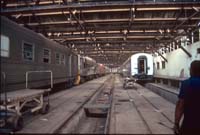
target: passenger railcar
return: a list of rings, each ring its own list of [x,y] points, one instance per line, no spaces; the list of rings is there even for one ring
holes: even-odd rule
[[[95,68],[97,64],[95,60],[89,57],[82,56],[80,62],[80,67],[81,65],[80,71],[81,79],[83,82],[87,80],[89,80],[93,78],[94,78],[96,73],[95,72]]]
[[[98,63],[97,64],[96,71],[97,77],[102,76],[106,74],[110,73],[109,68],[106,66],[102,64]]]
[[[138,80],[152,80],[153,78],[153,56],[151,54],[143,53],[138,53],[133,55],[120,67],[119,72],[125,77],[133,77]]]
[[[109,67],[107,67],[102,64],[98,63],[93,59],[89,57],[83,56],[81,57],[80,58],[80,74],[81,80],[82,82],[93,79],[94,78],[100,77],[108,73],[109,73],[108,68]]]
[[[38,71],[51,70],[53,73],[53,79],[54,87],[59,87],[64,88],[72,85],[76,82],[80,82],[80,79],[89,80],[94,78],[98,76],[104,75],[105,70],[97,70],[99,65],[96,61],[88,57],[79,56],[73,52],[68,48],[61,45],[47,38],[40,34],[38,34],[17,24],[6,18],[1,16],[1,73],[6,75],[6,86],[7,91],[21,89],[25,88],[25,81],[27,71]],[[44,73],[37,73],[29,75],[29,87],[34,88],[41,88],[50,85],[50,74]]]
[[[4,17],[1,17],[1,71],[6,74],[6,82],[7,90],[12,90],[21,89],[25,88],[25,76],[27,71],[32,71],[51,70],[53,73],[54,87],[56,84],[63,83],[66,85],[72,85],[74,81],[77,76],[78,70],[77,64],[78,58],[76,54],[72,52],[67,48],[55,42],[50,40],[43,36],[21,26],[15,23]],[[31,87],[39,87],[46,86],[50,84],[50,78],[49,74],[45,73],[34,74],[30,75],[29,83]]]

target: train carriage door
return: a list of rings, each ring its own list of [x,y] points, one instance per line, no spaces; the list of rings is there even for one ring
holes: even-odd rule
[[[69,75],[71,79],[72,73],[72,67],[73,69],[72,64],[72,55],[70,53],[69,58]]]
[[[84,61],[83,57],[80,57],[80,74],[84,73],[83,72],[84,66]]]
[[[141,74],[147,74],[147,57],[145,56],[140,56],[138,59],[138,73]]]

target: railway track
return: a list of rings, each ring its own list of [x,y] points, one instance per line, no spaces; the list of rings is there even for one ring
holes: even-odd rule
[[[152,132],[148,124],[142,114],[133,100],[131,100],[132,98],[129,93],[129,91],[127,91],[127,93],[130,99],[130,101],[133,101],[131,102],[134,107],[142,120],[144,124],[144,125],[148,131],[148,134],[152,134]]]
[[[148,134],[153,134],[153,132],[150,127],[148,123],[145,119],[141,112],[138,108],[138,107],[132,99],[130,92],[131,91],[127,91],[128,97],[129,95],[130,100],[132,103],[134,107],[135,109],[136,107],[136,109],[144,124],[144,125],[148,131]],[[137,90],[136,91],[138,94],[139,95],[155,109],[153,110],[162,110],[159,108],[155,105],[147,98]],[[174,123],[170,118],[161,111],[156,111],[165,118],[167,119],[167,121],[173,125]],[[160,121],[157,123],[168,128],[173,131],[173,128]]]
[[[132,104],[133,106],[136,110],[139,116],[143,122],[143,126],[146,128],[147,132],[147,134],[154,134],[155,132],[156,131],[152,130],[152,127],[151,127],[149,119],[146,118],[148,117],[145,117],[144,113],[142,108],[140,108],[142,104],[142,106],[143,106],[145,102],[151,106],[155,112],[160,114],[164,119],[165,117],[165,122],[162,122],[164,121],[158,119],[157,124],[159,124],[167,128],[173,132],[173,128],[169,125],[173,125],[174,124],[173,120],[164,113],[161,108],[158,107],[160,106],[158,106],[145,96],[144,91],[140,91],[143,89],[148,89],[138,84],[136,84],[137,89],[131,90],[125,90],[126,94],[127,93],[129,100]],[[136,100],[140,100],[144,102],[139,102]],[[121,82],[123,81],[120,78]]]
[[[151,104],[151,101],[147,99],[144,95],[141,95],[148,103],[152,105],[153,108],[154,106],[155,110],[159,110],[158,106],[157,108],[152,102]],[[160,111],[159,113],[164,117],[171,123],[173,124],[173,122],[169,117],[168,119],[168,115],[167,117],[163,112]]]
[[[59,105],[60,106],[66,103],[66,102],[70,102],[70,100],[74,97],[78,95],[78,93],[75,94],[71,93],[69,94],[73,96],[69,96],[71,97],[66,99],[63,98],[63,100],[59,100],[60,101],[55,104],[53,106],[52,104],[49,111],[53,111],[57,109],[58,107],[59,109]],[[25,120],[25,125],[28,124],[29,124],[35,120],[40,118],[42,115],[43,114],[37,114],[40,112],[36,112],[34,117],[31,117],[30,114],[28,114],[24,116]],[[55,92],[52,96],[51,94],[52,97],[50,97],[50,104],[56,102],[57,99],[58,101],[58,98],[62,97],[63,95],[59,93],[58,95],[55,95]]]
[[[80,133],[95,133],[100,134],[107,133],[107,131],[109,124],[109,119],[110,107],[112,100],[112,91],[114,87],[114,76],[110,76],[112,77],[110,78],[104,82],[102,86],[77,109],[76,112],[74,112],[72,116],[55,131],[55,133]],[[98,108],[99,105],[103,105],[101,106],[108,105],[109,107],[108,109],[105,116],[105,108]],[[89,111],[89,114],[87,114],[87,112],[88,111]],[[89,110],[86,111],[86,109],[90,109]],[[93,107],[96,106],[98,107]]]
[[[110,124],[112,123],[111,118],[114,118],[115,112],[113,114],[113,104],[120,105],[120,102],[130,102],[130,104],[136,111],[136,118],[138,114],[138,119],[141,119],[141,122],[144,127],[143,129],[146,129],[146,131],[141,131],[150,134],[155,134],[154,127],[152,131],[151,117],[147,116],[144,110],[142,110],[147,108],[141,108],[140,104],[144,107],[148,104],[148,109],[150,108],[152,112],[156,115],[156,120],[152,123],[157,123],[160,127],[164,127],[171,131],[173,122],[166,114],[162,112],[162,108],[159,108],[159,105],[150,99],[141,91],[143,87],[139,85],[136,86],[141,90],[122,90],[121,87],[121,80],[119,85],[115,85],[115,75],[112,75],[105,81],[100,84],[97,89],[89,90],[85,91],[85,94],[79,92],[75,93],[73,91],[69,93],[65,93],[65,95],[61,92],[57,94],[52,95],[51,100],[53,107],[51,107],[50,114],[47,114],[48,116],[42,117],[38,116],[33,118],[28,124],[36,119],[46,118],[50,117],[50,120],[52,115],[56,120],[59,115],[58,114],[56,118],[52,112],[60,112],[62,115],[61,120],[59,117],[59,124],[51,120],[49,122],[54,127],[50,131],[45,129],[44,133],[45,132],[50,133],[58,133],[63,134],[67,133],[74,134],[106,134],[110,133],[110,129],[115,128]],[[125,93],[119,96],[127,95],[126,101],[120,101],[125,100],[124,98],[120,99],[116,94],[118,100],[115,101],[113,98],[113,94],[115,94],[114,87],[121,89],[120,91]],[[72,109],[64,109],[67,110],[66,115],[61,109],[69,106]],[[37,128],[39,134],[43,130]],[[75,106],[76,102],[78,105],[74,108],[69,105]],[[83,88],[89,89],[89,85]],[[80,101],[78,97],[84,97]],[[89,96],[87,93],[90,91]],[[23,131],[19,133],[24,133]],[[38,122],[40,120],[36,120]],[[123,110],[120,111],[123,112]]]
[[[105,118],[100,118],[88,117],[85,115],[84,108],[86,104],[91,103],[91,99],[92,100],[92,104],[95,104],[101,102],[101,104],[107,104],[112,101],[111,100],[110,91],[112,90],[114,78],[115,77],[111,76],[103,82],[95,90],[96,83],[90,82],[92,83],[87,85],[81,86],[77,86],[77,90],[71,91],[70,90],[63,92],[55,93],[50,96],[50,105],[51,105],[49,113],[45,115],[38,114],[34,116],[32,116],[29,114],[24,116],[25,125],[29,125],[27,128],[27,126],[22,130],[17,133],[44,133],[42,132],[49,133],[78,133],[76,132],[85,133],[90,133],[88,132],[95,133],[103,133],[104,131],[105,123],[107,123],[107,119]],[[46,129],[50,127],[43,127],[40,129],[36,128],[36,130],[32,129],[33,130],[28,130],[35,126],[39,122],[52,121],[52,117],[57,118],[53,115],[58,115],[58,113],[65,106],[71,109],[64,109],[69,111],[65,112],[67,113],[61,111],[63,119],[61,119],[57,121],[57,125],[53,121],[50,125],[54,127],[49,130]],[[85,127],[83,123],[87,122],[88,123],[90,131]],[[81,93],[81,89],[87,89],[82,92]],[[91,132],[91,128],[92,126],[93,130]],[[110,97],[105,99],[104,97],[108,97]],[[83,97],[79,99],[78,97]],[[43,130],[42,128],[44,128],[44,132]],[[102,102],[104,101],[105,103]],[[56,112],[57,114],[54,113]],[[106,92],[106,96],[105,95]]]

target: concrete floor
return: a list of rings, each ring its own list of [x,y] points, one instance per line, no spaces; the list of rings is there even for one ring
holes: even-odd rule
[[[136,85],[137,89],[130,89],[124,90],[122,86],[122,78],[116,74],[115,81],[115,86],[113,92],[113,100],[111,110],[110,122],[109,127],[109,133],[114,134],[174,134],[172,129],[173,125],[175,105],[147,89],[137,84]],[[108,77],[107,76],[97,79],[96,79],[70,89],[62,91],[53,95],[51,95],[50,100],[51,107],[49,113],[45,115],[31,115],[25,119],[25,124],[24,128],[17,133],[55,133],[58,128],[66,121],[71,118],[74,112],[80,108],[84,103],[88,97],[92,96],[95,92],[103,83]],[[98,133],[94,129],[90,128],[91,124],[95,124],[99,127],[103,127],[100,120],[99,122],[92,118],[84,120],[82,125],[76,133],[94,133]]]
[[[108,133],[115,134],[173,134],[173,129],[172,131],[174,116],[173,118],[174,114],[175,105],[167,101],[163,98],[157,95],[143,87],[139,86],[141,85],[136,85],[137,89],[130,89],[124,90],[122,86],[122,82],[121,78],[117,78],[115,82],[114,99],[113,98],[112,109],[110,127],[110,132]]]
[[[66,120],[70,118],[73,114],[87,99],[89,97],[96,91],[98,87],[100,87],[103,82],[108,78],[108,76],[100,78],[90,81],[86,83],[58,93],[51,95],[50,100],[50,105],[51,105],[49,113],[45,115],[41,115],[31,116],[33,117],[29,119],[31,120],[30,122],[28,118],[25,122],[24,128],[18,133],[54,133]]]

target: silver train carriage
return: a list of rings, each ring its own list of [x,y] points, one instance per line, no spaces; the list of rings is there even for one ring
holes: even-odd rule
[[[59,44],[45,37],[19,25],[16,23],[6,18],[1,16],[1,78],[5,79],[6,85],[6,90],[8,91],[20,89],[24,89],[26,80],[26,72],[31,71],[44,71],[49,70],[53,72],[53,78],[54,88],[59,87],[65,88],[73,85],[76,81],[77,77],[80,73],[81,68],[79,63],[77,62],[81,61],[77,54],[73,53],[70,49]],[[29,88],[41,88],[46,87],[50,85],[50,73],[34,73],[29,75]],[[2,78],[3,74],[5,74],[7,78]],[[93,63],[86,63],[93,67],[89,64],[95,64]],[[90,75],[86,73],[85,76]]]
[[[72,85],[77,76],[78,70],[78,66],[77,62],[78,60],[78,56],[67,48],[55,42],[48,39],[42,35],[38,34],[15,23],[4,17],[1,17],[1,72],[6,74],[6,90],[12,90],[21,89],[25,88],[25,80],[27,71],[42,71],[51,70],[53,73],[53,81],[54,85],[65,82],[66,85]],[[41,87],[46,86],[50,84],[50,74],[46,73],[35,73],[29,75],[29,81],[30,87]]]
[[[132,55],[127,61],[123,63],[123,65],[119,68],[119,72],[125,77],[132,77],[138,80],[152,80],[153,78],[153,73],[154,75],[153,70],[154,72],[153,67],[153,56],[151,54],[145,53],[139,53]]]
[[[82,83],[84,81],[90,80],[94,78],[100,77],[108,73],[109,73],[109,71],[108,67],[107,67],[102,64],[98,63],[93,59],[89,57],[83,56],[81,56],[80,59],[80,75]]]

